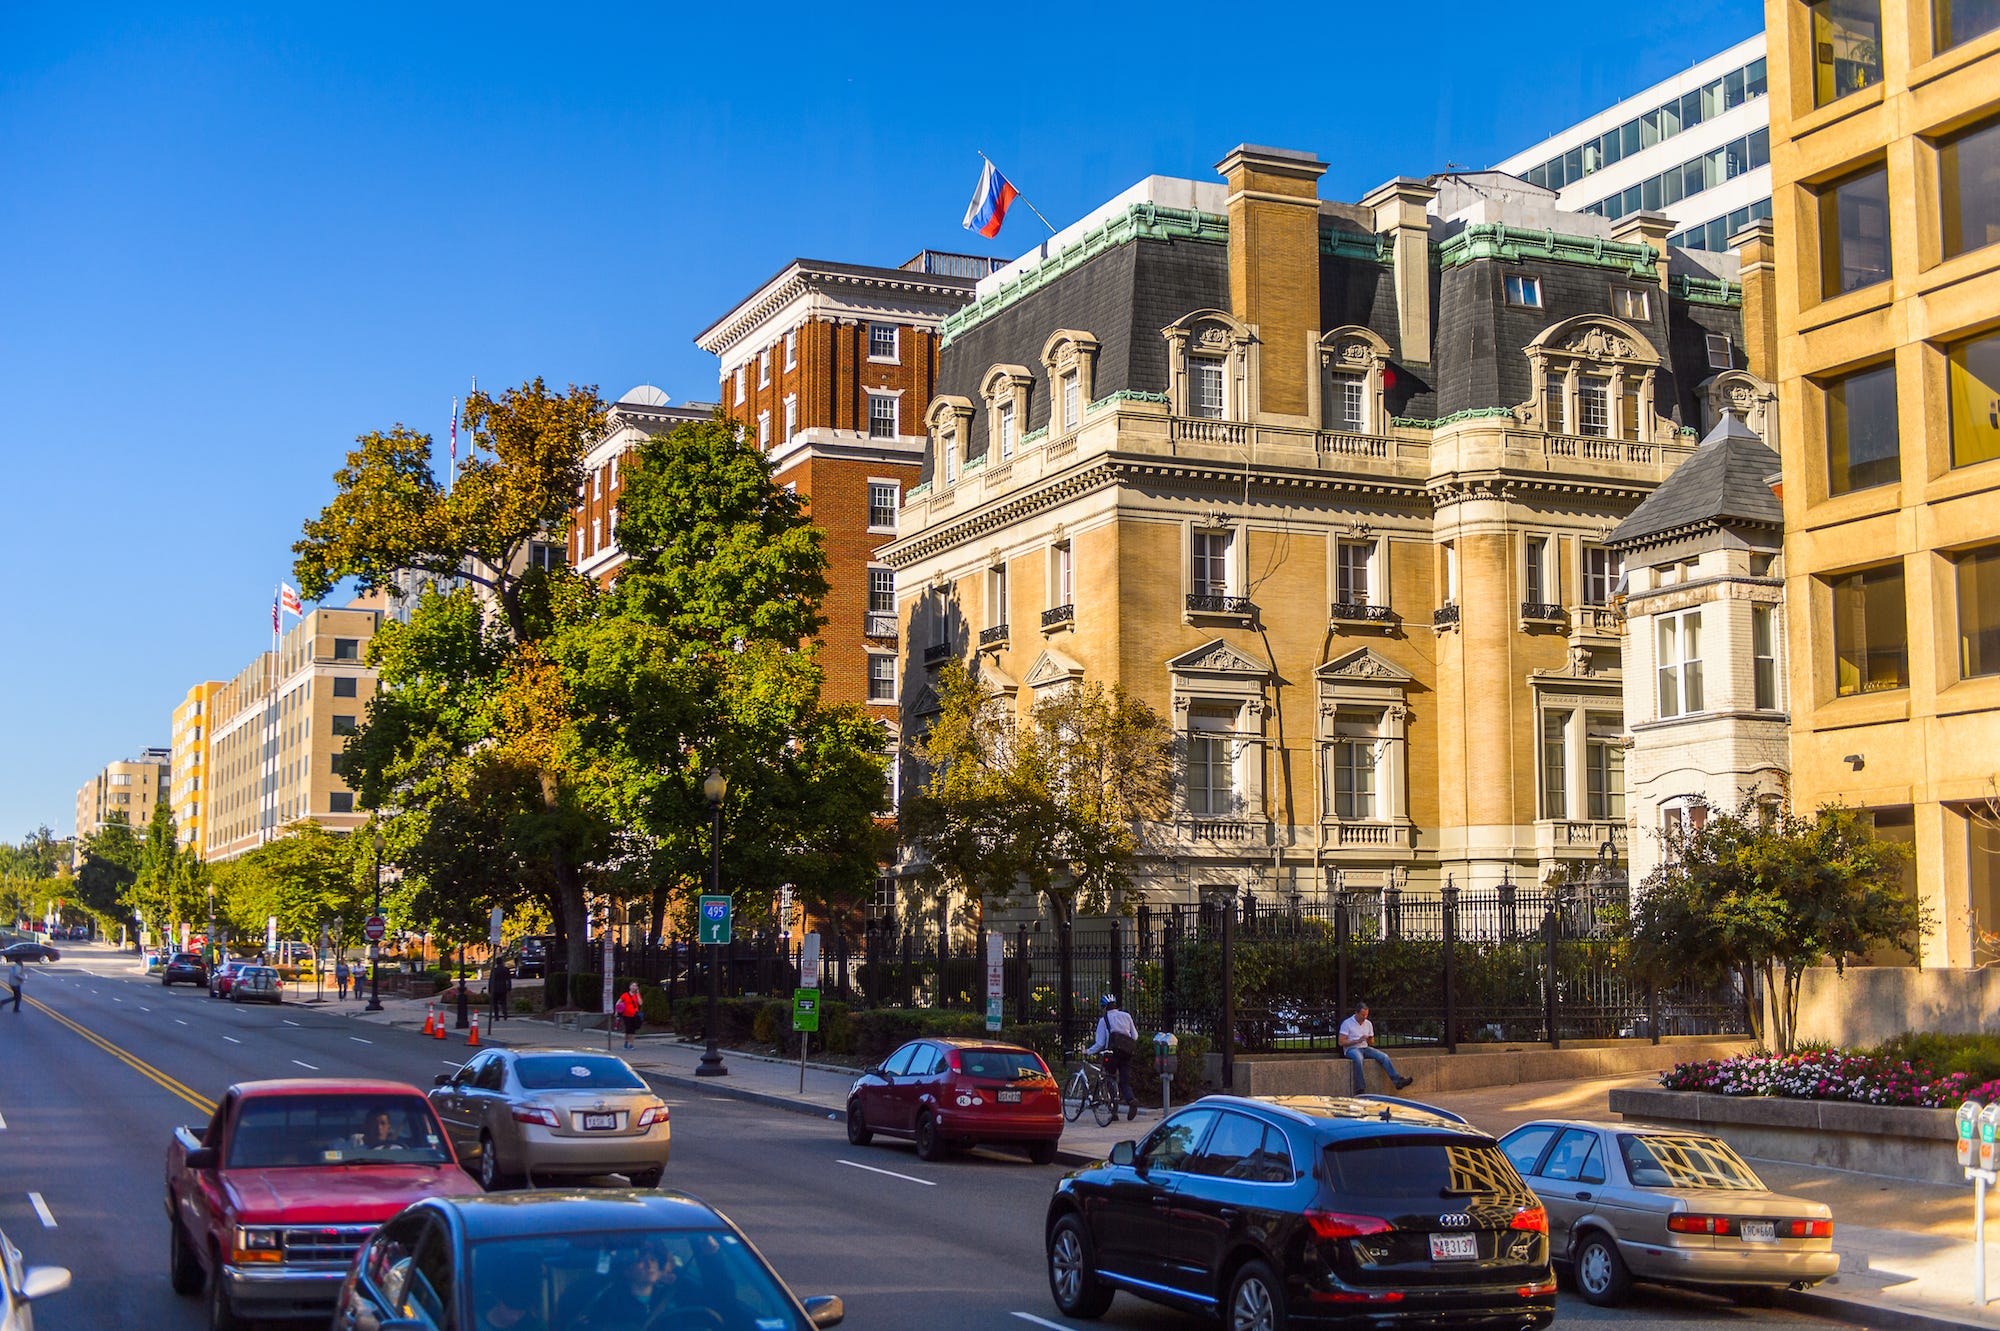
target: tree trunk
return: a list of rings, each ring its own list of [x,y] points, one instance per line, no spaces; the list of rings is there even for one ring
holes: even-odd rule
[[[571,976],[588,970],[586,927],[588,916],[580,867],[572,863],[559,839],[550,849],[551,871],[555,881],[554,899],[566,945],[566,969]],[[560,798],[557,775],[546,768],[538,774],[545,810],[554,815],[559,806]]]
[[[650,917],[647,935],[647,945],[649,949],[655,949],[659,946],[663,929],[663,918],[669,894],[664,886],[654,890],[650,898]]]

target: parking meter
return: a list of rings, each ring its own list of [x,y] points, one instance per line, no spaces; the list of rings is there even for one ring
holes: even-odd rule
[[[2000,1135],[2000,1101],[1986,1106],[1978,1114],[1978,1168],[1985,1171],[1994,1171],[1996,1160],[1996,1135]]]
[[[1154,1036],[1156,1070],[1160,1076],[1163,1099],[1163,1113],[1171,1109],[1171,1082],[1178,1069],[1177,1036],[1169,1032],[1161,1032]]]
[[[1957,1134],[1957,1162],[1961,1168],[1969,1169],[1974,1167],[1976,1152],[1975,1144],[1977,1124],[1982,1108],[1978,1102],[1968,1100],[1959,1107],[1955,1119]]]

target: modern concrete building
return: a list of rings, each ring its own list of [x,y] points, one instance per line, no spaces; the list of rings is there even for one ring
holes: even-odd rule
[[[223,681],[204,681],[191,687],[183,701],[173,712],[171,750],[171,796],[178,840],[183,847],[193,847],[198,856],[205,852],[203,833],[204,809],[208,793],[208,756],[214,696],[223,688]]]
[[[112,819],[112,815],[120,815],[142,837],[158,802],[170,799],[171,749],[150,747],[130,759],[112,762],[80,788],[77,794],[75,842],[80,853],[82,841]]]
[[[211,705],[208,808],[204,811],[205,859],[231,859],[284,834],[290,825],[309,818],[333,833],[349,831],[366,821],[340,771],[346,737],[357,730],[376,685],[376,671],[365,664],[367,643],[380,627],[384,612],[377,607],[313,608],[281,640],[278,652],[261,652],[242,672],[215,692]]]
[[[1188,769],[1173,822],[1148,829],[1142,887],[1157,900],[1191,900],[1213,890],[1252,891],[1266,901],[1345,890],[1536,881],[1625,844],[1623,625],[1609,604],[1621,570],[1606,537],[1693,452],[1717,376],[1742,367],[1735,256],[1669,249],[1670,219],[1647,210],[1619,220],[1559,210],[1554,192],[1496,172],[1388,182],[1355,204],[1319,199],[1314,155],[1242,145],[1219,163],[1220,183],[1150,177],[979,284],[976,301],[946,320],[920,481],[905,498],[898,537],[880,556],[896,571],[905,735],[919,733],[935,704],[931,672],[956,656],[1021,707],[1077,678],[1123,684],[1186,735]]]
[[[1759,33],[1503,161],[1494,168],[1558,191],[1558,205],[1565,210],[1588,212],[1614,220],[1642,210],[1660,210],[1674,222],[1673,245],[1720,251],[1747,222],[1770,216],[1769,114],[1764,34]]]
[[[569,566],[603,584],[612,581],[625,558],[616,541],[618,499],[623,487],[621,467],[630,454],[652,436],[667,433],[682,424],[711,419],[716,409],[715,403],[691,402],[674,407],[665,393],[651,385],[640,385],[624,393],[608,410],[605,428],[586,455],[586,476],[571,523],[568,545]],[[563,554],[554,544],[532,544],[528,558],[546,568]]]
[[[1767,0],[1776,296],[1774,314],[1782,437],[1793,783],[1799,806],[1835,801],[1871,810],[1878,831],[1914,844],[1913,888],[1935,919],[1922,951],[1925,967],[1972,966],[1981,935],[2000,931],[2000,837],[1991,813],[2000,756],[2000,223],[2000,5],[1991,1]]]

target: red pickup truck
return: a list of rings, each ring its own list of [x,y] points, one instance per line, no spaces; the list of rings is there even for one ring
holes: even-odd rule
[[[330,1313],[355,1250],[378,1225],[417,1199],[438,1195],[472,1195],[481,1191],[460,1167],[447,1136],[425,1098],[411,1085],[384,1080],[290,1079],[241,1083],[228,1089],[205,1130],[177,1127],[166,1157],[166,1207],[171,1228],[171,1286],[185,1296],[209,1289],[211,1328],[225,1331],[250,1319],[311,1317]]]

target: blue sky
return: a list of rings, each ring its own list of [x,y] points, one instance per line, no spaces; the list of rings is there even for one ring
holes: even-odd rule
[[[77,787],[107,761],[168,740],[170,711],[193,682],[233,676],[267,642],[271,590],[355,434],[401,422],[439,434],[473,375],[491,389],[532,378],[597,384],[607,397],[650,381],[678,400],[714,397],[714,364],[690,338],[794,256],[893,264],[926,247],[1012,255],[1031,247],[1040,228],[1018,208],[996,243],[959,229],[983,149],[1058,227],[1149,173],[1203,177],[1239,141],[1312,150],[1331,163],[1321,194],[1351,200],[1388,177],[1487,164],[1757,31],[1763,12],[1753,0],[1690,0],[1667,11],[1594,5],[1116,6],[1057,12],[893,5],[854,7],[740,5],[78,5],[9,0],[0,15],[0,454],[8,499],[0,535],[8,581],[0,672],[0,840],[43,822],[68,832]]]

